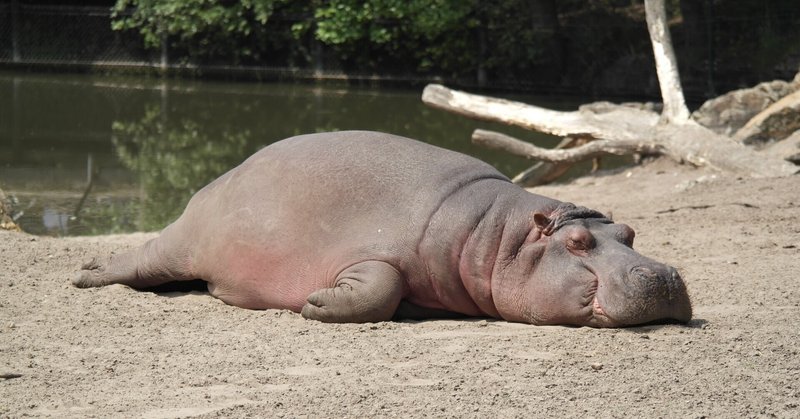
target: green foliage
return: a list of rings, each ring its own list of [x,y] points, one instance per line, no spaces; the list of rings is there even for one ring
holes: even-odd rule
[[[314,15],[317,26],[315,34],[317,39],[330,45],[343,45],[365,40],[375,44],[386,44],[399,39],[424,39],[431,40],[463,23],[464,18],[474,9],[475,1],[450,0],[427,1],[423,0],[331,0],[315,10]]]
[[[321,42],[332,46],[348,67],[367,69],[387,67],[408,71],[423,71],[433,68],[448,71],[458,70],[457,65],[464,64],[462,60],[448,60],[443,58],[452,56],[459,57],[470,57],[467,44],[461,43],[470,27],[474,27],[476,23],[470,16],[477,1],[440,0],[434,1],[410,0],[330,0],[314,10],[315,38]]]
[[[160,47],[166,36],[174,37],[176,43],[188,49],[192,55],[208,56],[217,54],[239,56],[252,54],[252,50],[246,45],[245,39],[253,35],[253,31],[266,25],[275,8],[289,0],[254,0],[232,1],[202,0],[118,0],[113,9],[112,20],[112,28],[116,30],[134,29],[139,31],[147,47]]]
[[[308,62],[309,50],[305,43],[310,38],[330,46],[346,69],[369,71],[391,68],[400,71],[444,72],[456,76],[467,74],[472,75],[477,65],[489,68],[535,60],[541,52],[535,30],[522,12],[530,2],[523,0],[494,0],[481,2],[477,0],[336,0],[323,1],[253,0],[239,2],[206,0],[119,0],[114,8],[113,28],[117,30],[139,30],[147,47],[159,47],[167,36],[171,45],[186,50],[191,56],[208,57],[248,57],[266,53],[265,48],[278,34],[269,30],[274,13],[282,13],[294,20],[284,35],[283,44],[293,42],[295,51],[303,51]],[[483,52],[479,51],[477,31],[483,22],[493,44]]]

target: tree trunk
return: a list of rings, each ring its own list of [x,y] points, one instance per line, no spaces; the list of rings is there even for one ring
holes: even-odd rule
[[[646,19],[654,54],[656,69],[664,105],[661,117],[663,123],[682,123],[688,120],[690,114],[686,106],[675,56],[667,23],[666,12],[663,0],[645,0]]]

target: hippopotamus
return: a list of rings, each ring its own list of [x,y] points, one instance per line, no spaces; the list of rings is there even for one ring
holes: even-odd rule
[[[296,136],[267,146],[196,193],[179,218],[138,249],[87,262],[72,280],[77,287],[98,287],[115,283],[145,289],[173,281],[205,280],[210,294],[228,304],[249,309],[286,309],[301,313],[304,318],[327,322],[382,322],[398,317],[422,318],[452,315],[495,318],[532,324],[619,327],[659,321],[688,322],[693,312],[684,281],[675,269],[633,251],[634,232],[628,225],[615,223],[597,211],[533,194],[516,185],[490,165],[472,157],[399,136],[365,131],[349,131]]]

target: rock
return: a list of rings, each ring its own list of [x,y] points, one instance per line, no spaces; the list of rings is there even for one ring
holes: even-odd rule
[[[719,134],[730,136],[739,130],[754,117],[769,106],[786,96],[800,89],[800,79],[796,77],[792,82],[779,80],[761,83],[751,88],[736,90],[707,101],[696,111],[692,115],[693,120]]]
[[[14,222],[11,216],[12,214],[10,206],[7,202],[5,195],[1,189],[0,192],[0,229],[5,230],[17,231],[21,231],[20,227]]]
[[[799,129],[788,137],[769,146],[762,151],[764,152],[791,162],[800,165],[800,129]]]
[[[769,106],[761,112],[756,115],[734,134],[733,138],[736,140],[746,144],[763,144],[781,140],[787,137],[796,131],[800,129],[800,89],[784,97]]]

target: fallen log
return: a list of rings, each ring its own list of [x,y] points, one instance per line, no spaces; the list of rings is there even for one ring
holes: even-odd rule
[[[607,154],[623,155],[638,154],[663,154],[660,145],[630,140],[595,140],[573,148],[563,149],[545,149],[498,132],[478,129],[472,133],[472,143],[490,148],[502,150],[523,157],[555,163],[575,163]]]

